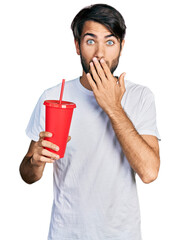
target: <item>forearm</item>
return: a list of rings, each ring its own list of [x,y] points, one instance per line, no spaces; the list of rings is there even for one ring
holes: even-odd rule
[[[153,181],[157,177],[158,169],[158,164],[159,160],[157,155],[155,152],[138,133],[130,120],[127,116],[122,107],[118,107],[112,111],[108,114],[112,124],[112,126],[116,134],[116,135],[126,157],[134,171],[139,175],[143,182],[149,183],[149,182]]]
[[[31,158],[33,157],[25,156],[20,166],[20,173],[22,178],[26,183],[31,184],[39,180],[42,176],[44,170],[45,164],[46,163],[42,163],[38,165],[36,165],[32,164]]]

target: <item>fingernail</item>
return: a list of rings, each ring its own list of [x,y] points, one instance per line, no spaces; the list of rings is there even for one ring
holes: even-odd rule
[[[60,158],[59,155],[56,155],[56,159],[58,160]]]
[[[52,133],[48,133],[48,137],[52,137]]]
[[[94,56],[93,61],[97,61],[97,58],[95,57]]]
[[[59,149],[59,147],[54,148],[56,149],[57,152]]]
[[[103,63],[105,62],[103,58],[99,61]]]

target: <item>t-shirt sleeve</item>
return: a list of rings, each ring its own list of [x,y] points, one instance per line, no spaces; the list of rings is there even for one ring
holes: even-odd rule
[[[152,135],[157,137],[159,141],[160,140],[161,140],[157,127],[156,116],[156,112],[155,101],[153,93],[148,88],[144,88],[143,92],[141,95],[140,103],[139,108],[137,120],[136,125],[136,129],[140,135]]]
[[[31,140],[38,141],[39,137],[39,134],[41,131],[45,131],[45,106],[43,104],[46,99],[46,95],[45,90],[39,99],[32,113],[31,117],[27,126],[26,130],[25,130],[27,135]]]

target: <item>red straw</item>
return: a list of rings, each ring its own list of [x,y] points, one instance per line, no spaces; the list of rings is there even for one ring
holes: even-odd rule
[[[65,78],[64,80],[63,78],[62,83],[60,95],[59,105],[60,103],[61,105],[63,94],[65,82]]]

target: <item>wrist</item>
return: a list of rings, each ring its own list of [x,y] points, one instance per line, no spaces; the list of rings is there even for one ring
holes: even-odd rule
[[[107,113],[109,117],[118,116],[116,115],[124,113],[124,111],[120,103],[119,105],[118,105],[111,107],[112,108],[108,110]]]

